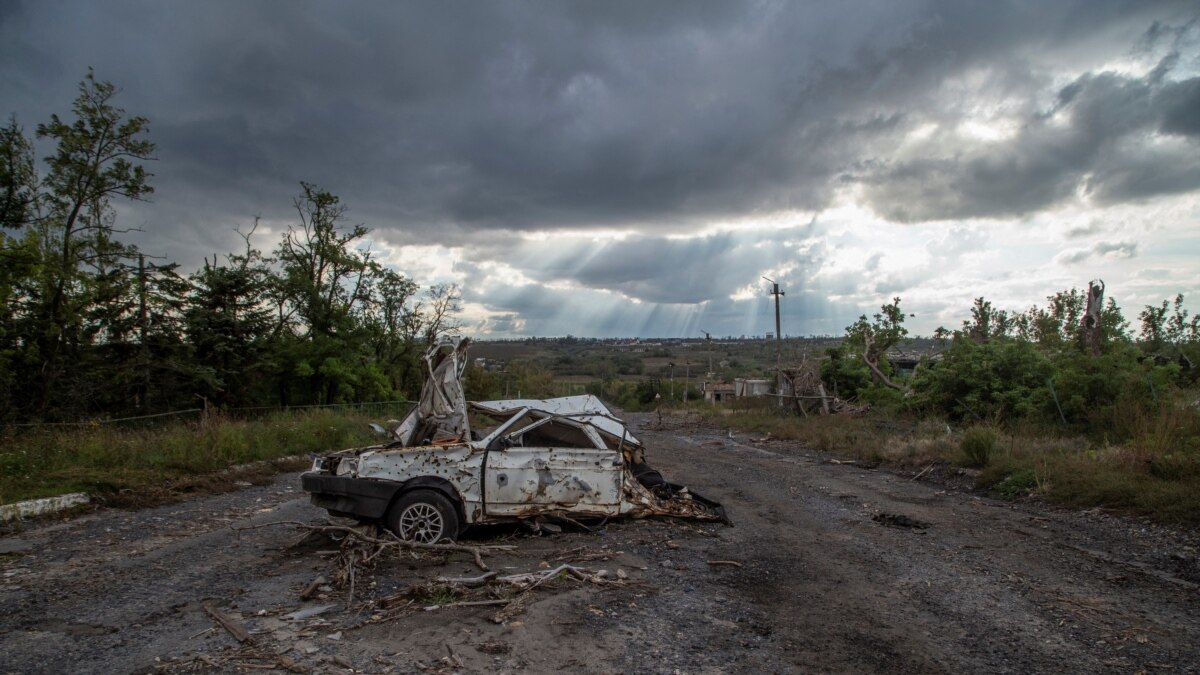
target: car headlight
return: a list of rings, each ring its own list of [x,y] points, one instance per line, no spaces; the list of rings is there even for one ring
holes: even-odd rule
[[[351,475],[357,473],[358,465],[358,460],[355,459],[344,458],[338,463],[335,474],[338,475]]]

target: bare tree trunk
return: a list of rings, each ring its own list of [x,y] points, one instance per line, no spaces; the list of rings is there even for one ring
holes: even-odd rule
[[[1088,294],[1086,308],[1082,323],[1082,337],[1085,350],[1092,355],[1097,357],[1100,353],[1101,331],[1101,316],[1105,286],[1102,280],[1089,282]]]
[[[879,381],[889,388],[908,394],[909,390],[905,387],[896,384],[889,379],[878,367],[878,357],[872,357],[872,343],[869,333],[863,332],[864,343],[863,358],[865,363]]]

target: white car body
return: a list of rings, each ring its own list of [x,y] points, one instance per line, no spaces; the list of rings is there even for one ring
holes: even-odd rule
[[[668,483],[645,464],[643,446],[598,398],[588,395],[539,400],[518,399],[466,403],[458,380],[465,360],[465,341],[447,340],[434,347],[427,356],[429,374],[420,404],[393,430],[391,443],[344,451],[315,459],[312,469],[301,478],[314,503],[335,514],[382,520],[401,495],[415,489],[434,490],[447,497],[458,510],[459,528],[478,523],[508,521],[539,516],[594,517],[664,515],[728,521],[720,505],[692,494],[684,487]],[[499,422],[472,434],[468,410]]]

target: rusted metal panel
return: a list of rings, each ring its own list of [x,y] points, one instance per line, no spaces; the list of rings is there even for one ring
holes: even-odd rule
[[[393,433],[393,437],[405,445],[416,445],[431,441],[450,439],[468,439],[470,434],[466,411],[466,403],[461,381],[462,372],[467,362],[466,355],[469,339],[445,336],[427,351],[425,358],[427,376],[418,405],[407,415]]]
[[[604,515],[618,515],[623,469],[620,455],[612,450],[589,448],[530,448],[512,447],[501,451],[490,452],[487,456],[487,476],[485,513],[492,516],[520,515],[535,506],[547,510]]]
[[[641,445],[640,441],[630,433],[623,422],[614,416],[610,410],[597,398],[590,394],[541,400],[529,399],[515,399],[477,402],[471,402],[471,407],[502,417],[527,409],[533,410],[545,415],[551,415],[571,419],[583,424],[588,424],[603,433],[618,439],[624,439],[625,444]]]
[[[484,453],[466,443],[448,446],[431,446],[416,448],[400,448],[388,450],[374,450],[362,453],[357,458],[356,475],[360,478],[403,482],[415,477],[428,476],[443,479],[450,483],[460,495],[468,522],[473,522],[473,515],[482,502],[479,480]]]
[[[621,514],[633,517],[658,516],[669,516],[728,522],[724,509],[715,503],[692,494],[687,488],[673,489],[670,497],[661,497],[636,481],[629,481],[624,484]]]

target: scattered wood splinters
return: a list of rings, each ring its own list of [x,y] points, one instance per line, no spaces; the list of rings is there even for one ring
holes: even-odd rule
[[[207,613],[232,635],[239,643],[244,643],[251,640],[251,636],[241,624],[233,618],[217,609],[211,605],[205,604],[202,609]]]

